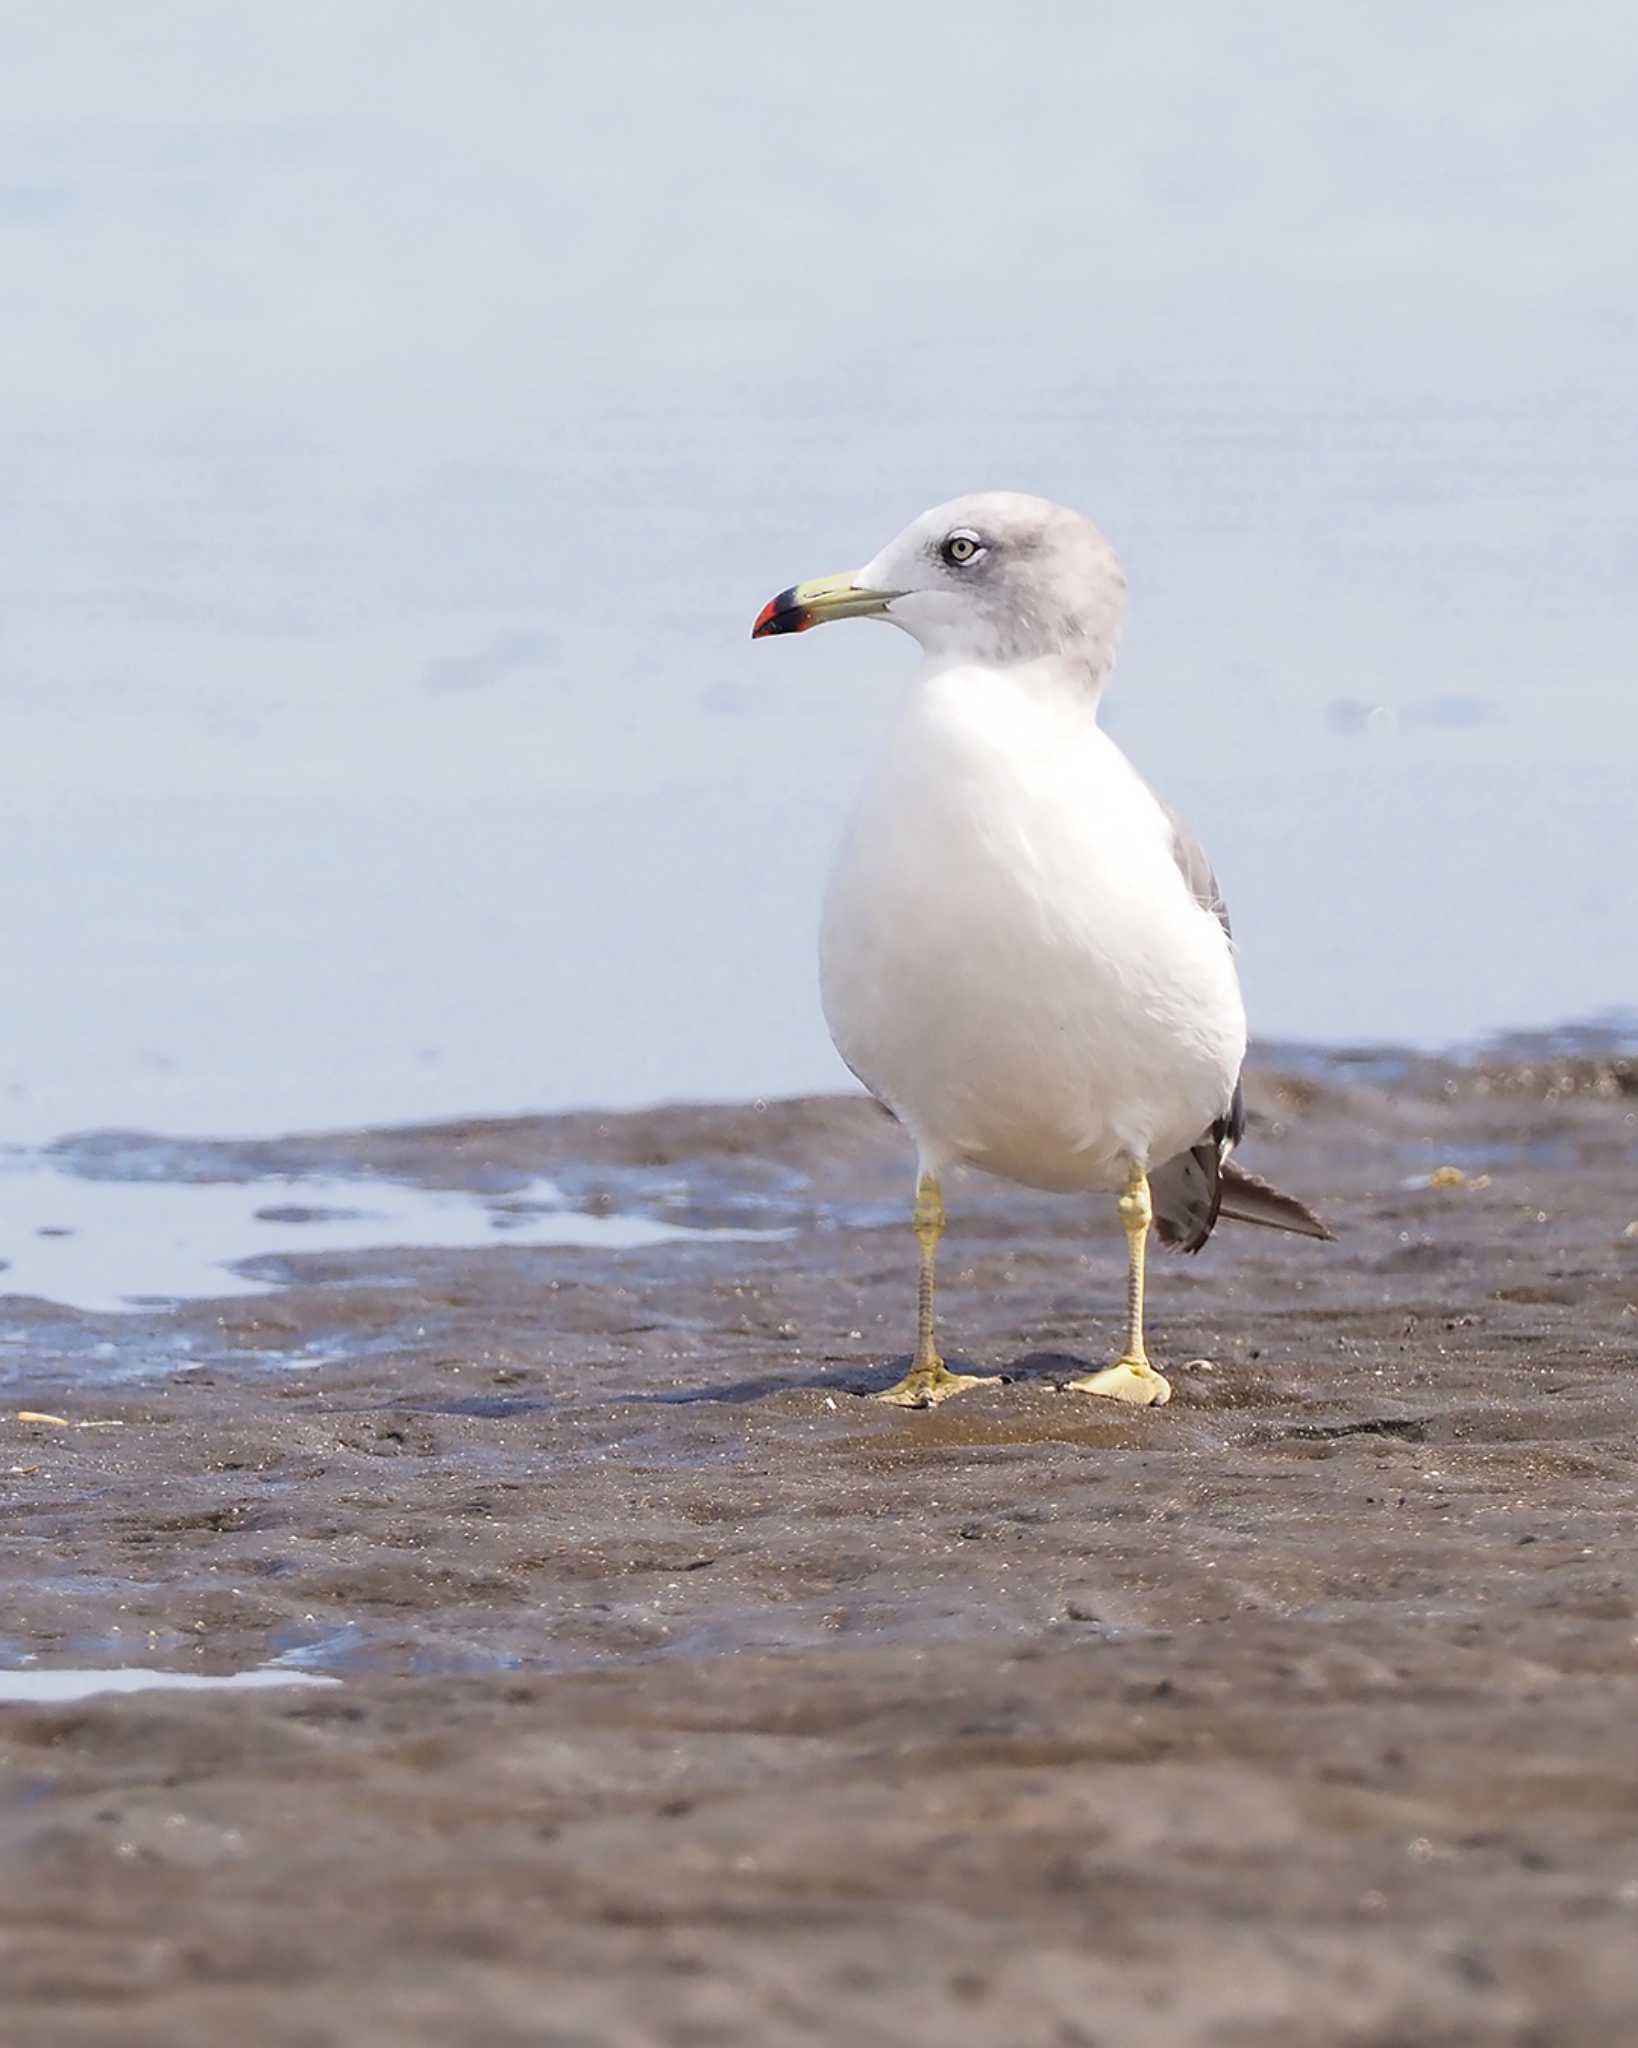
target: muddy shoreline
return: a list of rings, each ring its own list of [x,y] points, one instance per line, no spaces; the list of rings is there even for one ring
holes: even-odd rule
[[[1343,1233],[1331,1248],[1226,1228],[1198,1261],[1156,1260],[1153,1344],[1177,1391],[1166,1411],[1119,1412],[1055,1390],[1112,1343],[1122,1279],[1117,1237],[1082,1207],[971,1180],[952,1188],[944,1308],[949,1352],[1010,1378],[926,1415],[860,1400],[902,1366],[913,1281],[898,1133],[859,1099],[548,1118],[169,1151],[164,1171],[227,1178],[352,1172],[494,1196],[546,1174],[582,1208],[778,1234],[621,1250],[299,1251],[257,1264],[277,1291],[107,1317],[7,1302],[0,1666],[295,1671],[333,1685],[0,1706],[0,1906],[9,2044],[854,2042],[1605,2047],[1638,2015],[1638,1233],[1638,1099],[1620,1062],[1542,1056],[1499,1065],[1294,1061],[1256,1075],[1246,1160],[1322,1207]],[[122,1173],[154,1140],[79,1140],[80,1171]],[[119,1429],[17,1424],[22,1408]]]

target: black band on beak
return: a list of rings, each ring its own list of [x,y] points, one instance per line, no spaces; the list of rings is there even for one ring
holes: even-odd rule
[[[753,626],[751,638],[757,638],[805,631],[815,623],[812,611],[798,599],[798,586],[793,586],[776,595],[759,613]]]

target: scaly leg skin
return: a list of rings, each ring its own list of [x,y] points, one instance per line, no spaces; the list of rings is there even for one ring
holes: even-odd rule
[[[1144,1278],[1146,1243],[1152,1216],[1152,1207],[1146,1174],[1135,1164],[1130,1167],[1126,1189],[1117,1202],[1128,1246],[1128,1290],[1126,1342],[1121,1357],[1101,1372],[1079,1376],[1066,1382],[1066,1388],[1137,1405],[1161,1405],[1171,1398],[1171,1385],[1147,1360],[1143,1334]]]
[[[924,1173],[919,1180],[912,1222],[920,1253],[917,1345],[911,1369],[899,1383],[873,1398],[896,1406],[928,1408],[974,1386],[996,1383],[997,1377],[952,1373],[938,1354],[935,1338],[934,1292],[937,1245],[946,1219],[937,1177]]]

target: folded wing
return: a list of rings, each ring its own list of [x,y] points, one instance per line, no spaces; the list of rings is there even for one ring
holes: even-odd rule
[[[1245,1133],[1245,1112],[1242,1083],[1237,1080],[1228,1108],[1193,1147],[1151,1171],[1149,1178],[1156,1230],[1163,1244],[1191,1253],[1201,1250],[1221,1217],[1330,1241],[1335,1234],[1305,1204],[1231,1163],[1230,1155]],[[1200,905],[1217,917],[1227,937],[1233,938],[1229,915],[1217,877],[1202,847],[1178,815],[1159,798],[1171,824],[1173,854],[1180,872]]]

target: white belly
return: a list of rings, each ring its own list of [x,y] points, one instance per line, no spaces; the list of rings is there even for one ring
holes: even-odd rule
[[[1216,917],[1197,903],[1171,857],[1171,821],[1095,720],[1091,698],[1028,672],[951,668],[924,671],[831,872],[820,939],[822,997],[833,1040],[851,1067],[905,1122],[931,1171],[957,1158],[1021,1183],[1060,1190],[1118,1187],[1129,1163],[1156,1165],[1197,1141],[1227,1108],[1245,1049],[1244,1015],[1230,945]]]

